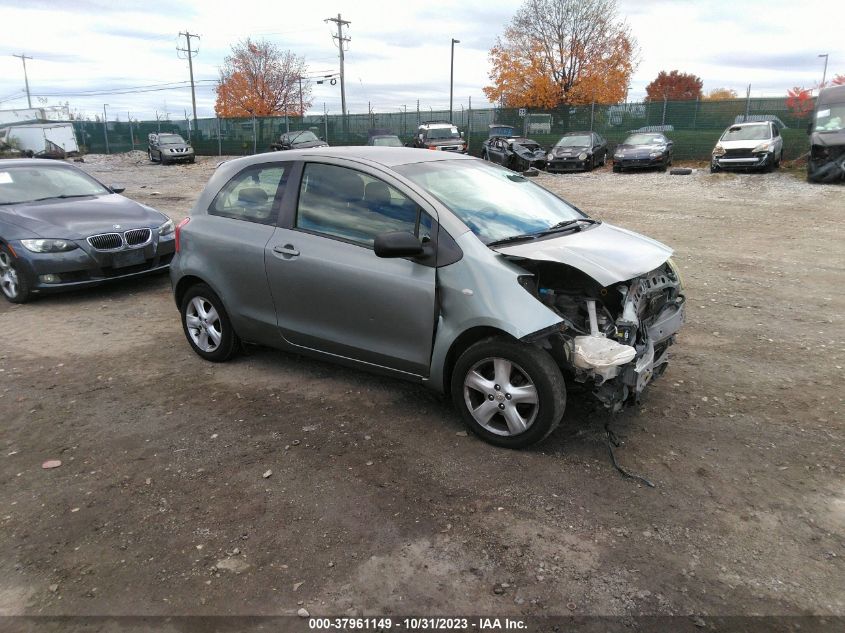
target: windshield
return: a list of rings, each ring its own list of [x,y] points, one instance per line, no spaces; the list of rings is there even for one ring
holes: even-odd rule
[[[771,139],[771,134],[770,127],[767,123],[762,125],[753,125],[740,127],[736,126],[729,128],[722,136],[720,140],[726,141],[760,140]]]
[[[556,143],[556,147],[587,147],[591,145],[590,137],[586,135],[579,135],[575,136],[564,136]]]
[[[845,104],[832,104],[822,106],[816,114],[816,118],[814,127],[814,131],[819,132],[842,131],[845,127]]]
[[[509,137],[514,135],[514,128],[510,126],[498,126],[490,128],[488,134],[490,137],[497,136],[502,136]]]
[[[400,140],[395,136],[383,136],[379,137],[373,137],[372,141],[374,146],[402,147],[403,146]]]
[[[428,130],[426,136],[428,140],[440,140],[445,139],[460,138],[459,130],[455,127],[449,128],[433,128]]]
[[[38,166],[4,167],[0,164],[0,204],[24,203],[40,199],[62,197],[76,197],[108,194],[110,191],[82,172],[75,169],[66,167]]]
[[[308,131],[304,131],[297,134],[292,134],[290,138],[292,144],[298,144],[300,143],[317,141],[319,140],[317,136],[312,132]]]
[[[563,221],[584,218],[583,214],[553,194],[512,171],[477,160],[448,160],[409,164],[395,167],[397,171],[435,196],[472,230],[485,244],[510,237],[543,231]]]
[[[180,144],[184,144],[185,142],[181,136],[173,134],[165,134],[159,136],[159,144],[163,145]]]
[[[661,134],[654,134],[638,133],[640,134],[635,134],[627,138],[624,143],[626,145],[646,145],[661,144],[665,143],[665,137]]]

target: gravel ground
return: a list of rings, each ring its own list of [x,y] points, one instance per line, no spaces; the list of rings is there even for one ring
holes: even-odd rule
[[[536,180],[598,218],[650,235],[674,247],[688,290],[688,317],[666,375],[650,387],[642,405],[613,418],[572,394],[563,425],[544,444],[518,453],[494,448],[466,435],[448,402],[420,387],[261,348],[228,364],[212,365],[193,355],[184,339],[166,276],[41,299],[25,306],[0,305],[0,526],[0,614],[292,614],[302,607],[314,614],[778,615],[845,614],[845,445],[843,441],[843,296],[845,187],[810,186],[791,174],[729,175],[614,174],[606,169],[583,175],[542,175]],[[81,167],[108,183],[124,184],[128,196],[161,209],[178,220],[185,216],[219,159],[200,158],[195,165],[161,167],[138,154],[86,157]],[[654,490],[622,478],[611,466],[602,429],[609,420],[624,443],[616,452],[622,464],[656,482]],[[47,459],[62,459],[59,469],[41,469]]]

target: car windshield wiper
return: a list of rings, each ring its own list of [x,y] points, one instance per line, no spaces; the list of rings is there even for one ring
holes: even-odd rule
[[[90,197],[98,194],[64,194],[53,196],[48,196],[31,200],[26,202],[33,202],[54,199],[64,199],[84,197]]]
[[[575,218],[577,219],[565,220],[553,225],[537,234],[538,235],[543,235],[560,231],[575,227],[578,223],[596,224],[600,223],[600,220],[589,218]]]
[[[534,233],[529,234],[521,234],[499,239],[488,243],[487,244],[488,247],[503,245],[509,243],[519,241],[531,240],[535,239],[540,234]]]

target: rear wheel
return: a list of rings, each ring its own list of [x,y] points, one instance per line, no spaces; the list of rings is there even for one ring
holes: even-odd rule
[[[222,302],[213,290],[205,284],[198,284],[191,287],[184,295],[181,306],[183,330],[190,345],[199,356],[213,362],[224,362],[233,356],[238,346],[238,340]]]
[[[560,371],[549,354],[536,347],[503,339],[493,339],[479,342],[467,349],[459,358],[452,374],[451,389],[453,400],[470,430],[489,443],[508,448],[520,448],[539,442],[550,434],[558,425],[565,409],[566,393],[564,381]]]
[[[614,164],[612,170],[613,168],[613,172],[618,173],[622,173],[623,170],[621,166],[619,165]]]
[[[4,246],[0,246],[0,290],[5,298],[10,302],[19,304],[26,303],[32,296],[30,285],[26,276],[19,268],[17,264],[16,259],[8,248]]]

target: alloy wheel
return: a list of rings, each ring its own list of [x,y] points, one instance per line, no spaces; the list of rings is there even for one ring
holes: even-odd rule
[[[469,411],[477,423],[491,433],[502,436],[515,436],[525,432],[533,425],[539,410],[539,398],[537,389],[530,377],[520,366],[505,358],[492,357],[484,359],[474,364],[464,378],[464,400]]]
[[[202,351],[208,353],[214,352],[220,346],[223,336],[221,319],[213,304],[207,299],[201,296],[197,296],[192,298],[185,311],[185,321],[189,335],[194,344]]]
[[[13,266],[11,257],[8,253],[0,251],[0,288],[8,298],[13,299],[18,296],[20,286],[17,272]]]

